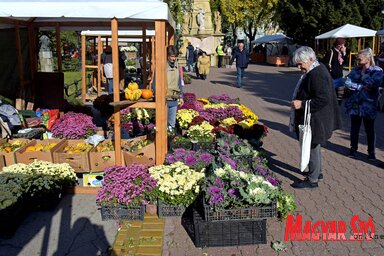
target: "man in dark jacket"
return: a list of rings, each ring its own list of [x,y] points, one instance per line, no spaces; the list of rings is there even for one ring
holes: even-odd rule
[[[232,55],[232,57],[228,65],[232,65],[233,61],[236,59],[237,79],[237,88],[241,88],[245,70],[248,66],[249,60],[249,56],[248,52],[244,49],[244,45],[243,41],[239,41],[238,43],[238,47],[236,47]]]
[[[194,59],[195,59],[194,54],[194,48],[190,41],[189,43],[188,41],[188,45],[186,49],[186,60],[187,64],[186,69],[187,72],[191,72],[193,71]]]
[[[336,96],[333,89],[333,82],[331,77],[325,66],[317,61],[315,53],[312,48],[304,46],[296,50],[293,56],[293,62],[302,70],[304,74],[300,79],[296,86],[291,104],[292,109],[290,121],[290,125],[296,132],[297,137],[299,137],[299,131],[298,126],[304,123],[304,112],[305,104],[309,102],[310,105],[312,137],[310,155],[310,159],[308,167],[307,177],[302,181],[291,184],[295,188],[314,188],[318,187],[318,180],[323,178],[321,162],[321,145],[324,145],[332,135],[333,131],[341,127],[341,121],[339,109],[337,102]]]

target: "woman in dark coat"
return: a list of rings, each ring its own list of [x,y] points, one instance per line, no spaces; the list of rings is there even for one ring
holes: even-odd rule
[[[317,61],[316,56],[312,48],[304,46],[296,50],[293,56],[293,61],[304,73],[300,79],[295,89],[292,102],[291,101],[292,110],[290,123],[291,129],[295,131],[298,138],[298,126],[304,123],[304,110],[306,102],[310,100],[311,123],[312,135],[310,158],[308,169],[307,178],[302,181],[291,184],[295,188],[313,188],[318,187],[318,180],[322,178],[321,153],[320,149],[332,135],[333,131],[341,127],[341,122],[339,109],[335,92],[333,89],[333,81],[328,71],[325,66]]]

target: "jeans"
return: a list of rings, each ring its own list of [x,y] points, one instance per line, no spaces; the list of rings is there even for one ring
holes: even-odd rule
[[[109,94],[113,94],[113,79],[112,78],[108,78],[108,90]]]
[[[223,55],[219,55],[218,58],[218,68],[221,68],[222,66]]]
[[[368,154],[375,154],[375,134],[374,125],[375,119],[372,119],[368,117],[363,117],[355,115],[351,115],[351,126],[350,135],[351,145],[351,149],[357,151],[358,147],[359,134],[360,130],[361,122],[363,121],[367,138],[368,150]]]
[[[168,115],[168,127],[175,128],[176,120],[176,114],[178,105],[178,101],[176,100],[169,100],[167,101]]]
[[[188,72],[193,72],[193,66],[194,66],[193,62],[187,61],[186,70]]]
[[[240,87],[242,86],[242,82],[244,75],[245,68],[237,67],[237,87],[241,88]]]

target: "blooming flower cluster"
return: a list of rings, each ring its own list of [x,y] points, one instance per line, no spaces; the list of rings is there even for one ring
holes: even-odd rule
[[[128,108],[130,107],[120,110],[121,118],[121,127],[133,136],[140,134],[146,134],[153,130],[155,126],[154,122],[155,122],[155,109],[137,108]]]
[[[176,162],[169,165],[162,165],[151,167],[149,170],[151,177],[158,181],[157,185],[160,192],[159,195],[159,199],[171,205],[186,206],[190,205],[196,198],[200,192],[200,186],[202,181],[205,176],[204,169],[197,171],[192,169],[184,163],[180,162]]]
[[[214,127],[207,122],[205,121],[200,125],[194,125],[189,128],[187,132],[187,136],[192,140],[190,141],[204,142],[208,142],[213,140],[214,138],[214,133],[213,135],[212,130]]]
[[[214,157],[212,154],[204,152],[200,152],[191,150],[189,151],[182,148],[178,148],[180,149],[176,149],[173,153],[168,153],[166,157],[166,161],[168,164],[172,164],[180,161],[184,163],[190,167],[195,170],[200,170],[207,167],[208,166],[213,163]]]
[[[0,174],[0,209],[16,203],[17,199],[26,194],[30,196],[44,196],[44,194],[60,191],[63,187],[73,185],[76,183],[77,179],[75,172],[67,163],[56,164],[49,162],[35,160],[32,164],[23,164],[21,163],[8,166],[3,168],[3,170]]]
[[[239,103],[239,99],[238,98],[234,99],[230,98],[227,94],[224,94],[220,95],[213,95],[209,97],[208,98],[209,102],[214,103],[223,103],[228,104],[235,103],[235,104]]]
[[[146,193],[150,192],[156,188],[157,181],[151,177],[148,171],[148,166],[136,164],[133,164],[127,167],[117,166],[112,166],[105,169],[104,182],[102,187],[97,194],[96,201],[99,205],[114,206],[121,205],[125,205],[129,207],[134,206],[139,206],[147,203],[146,198]]]
[[[191,109],[181,109],[177,111],[176,118],[180,127],[184,129],[187,129],[195,116],[197,116],[200,114],[196,111]]]
[[[54,125],[51,131],[52,131],[53,137],[57,138],[74,139],[84,139],[96,133],[97,127],[92,121],[92,117],[88,115],[82,113],[68,112],[62,117],[57,120]]]

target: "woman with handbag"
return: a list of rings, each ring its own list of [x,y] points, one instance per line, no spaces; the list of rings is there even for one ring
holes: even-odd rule
[[[292,184],[292,187],[300,189],[303,188],[314,188],[318,187],[318,180],[322,178],[321,153],[320,149],[332,135],[332,132],[340,127],[341,123],[340,115],[336,95],[333,89],[333,83],[332,78],[326,67],[317,60],[316,55],[312,48],[304,46],[297,49],[293,55],[293,62],[300,68],[303,73],[295,88],[291,105],[290,131],[295,131],[299,139],[299,125],[304,125],[306,103],[311,113],[310,124],[312,132],[308,169],[305,173],[307,177],[303,180]]]
[[[375,135],[374,124],[377,114],[377,108],[379,92],[378,90],[381,85],[383,77],[383,70],[379,67],[375,65],[371,49],[367,48],[358,52],[356,60],[358,65],[348,75],[345,85],[348,91],[348,97],[345,102],[345,108],[351,119],[351,128],[350,133],[351,147],[347,155],[352,158],[356,158],[356,154],[358,146],[359,133],[362,120],[363,121],[367,138],[368,150],[368,160],[376,161],[375,152]]]

